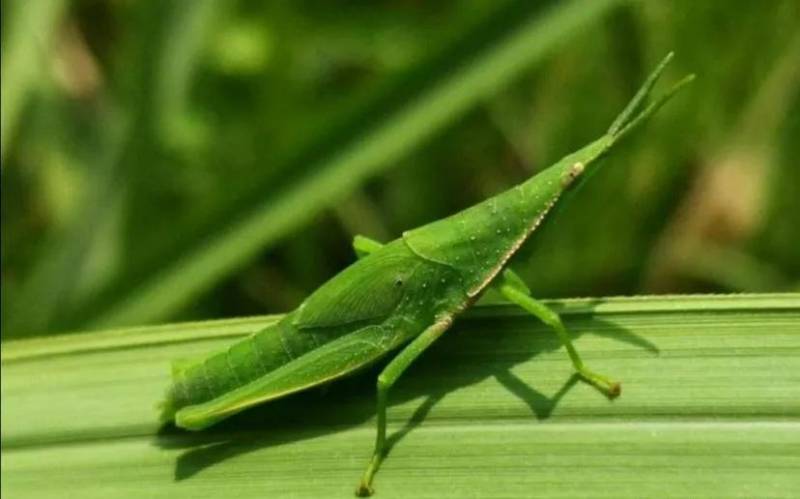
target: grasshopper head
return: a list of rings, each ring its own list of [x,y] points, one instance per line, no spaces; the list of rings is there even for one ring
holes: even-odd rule
[[[575,153],[568,156],[554,166],[558,171],[561,186],[564,190],[574,188],[591,175],[583,175],[587,172],[593,173],[595,164],[625,137],[642,125],[677,93],[682,87],[691,82],[694,78],[693,74],[688,75],[676,83],[666,92],[656,99],[648,102],[653,87],[664,70],[673,57],[673,53],[669,53],[649,76],[625,108],[614,121],[604,136]]]

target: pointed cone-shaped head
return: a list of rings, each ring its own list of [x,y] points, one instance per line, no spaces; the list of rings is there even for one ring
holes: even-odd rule
[[[585,173],[596,173],[595,165],[627,136],[640,127],[677,93],[681,89],[696,78],[693,74],[685,76],[654,101],[649,99],[653,89],[658,80],[673,57],[672,51],[656,67],[621,113],[616,118],[604,136],[574,153],[567,156],[526,183],[536,184],[539,177],[544,177],[546,173],[551,176],[560,178],[562,186],[566,189],[586,180],[590,176]]]

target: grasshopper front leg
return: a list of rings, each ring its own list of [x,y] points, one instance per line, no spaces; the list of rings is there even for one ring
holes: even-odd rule
[[[575,369],[580,376],[603,392],[610,398],[616,398],[621,392],[621,386],[619,382],[614,382],[605,376],[595,373],[587,368],[573,345],[569,335],[558,314],[553,311],[545,305],[532,297],[529,290],[520,277],[507,268],[497,281],[496,286],[502,295],[539,319],[554,330],[565,347]]]
[[[417,337],[390,362],[377,378],[377,431],[375,447],[372,458],[363,476],[360,484],[356,491],[356,495],[363,497],[371,496],[373,492],[371,484],[374,476],[385,456],[386,450],[386,414],[388,395],[389,390],[411,363],[435,341],[445,331],[452,325],[452,318],[447,316],[438,320]]]

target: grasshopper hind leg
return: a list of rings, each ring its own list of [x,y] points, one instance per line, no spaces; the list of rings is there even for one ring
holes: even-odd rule
[[[621,392],[621,384],[603,375],[594,372],[586,367],[577,351],[573,345],[568,333],[559,316],[544,304],[534,299],[521,279],[510,270],[506,269],[498,281],[498,289],[502,295],[539,319],[554,330],[565,347],[575,369],[580,376],[611,398],[619,396]]]

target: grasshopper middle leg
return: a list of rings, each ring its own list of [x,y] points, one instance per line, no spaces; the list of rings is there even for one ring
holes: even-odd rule
[[[385,456],[386,450],[386,415],[388,395],[390,389],[412,362],[452,325],[452,317],[444,317],[429,327],[400,352],[386,367],[377,378],[377,431],[375,447],[372,458],[363,476],[360,484],[356,491],[357,495],[361,497],[370,496],[373,492],[371,484],[374,476]]]

